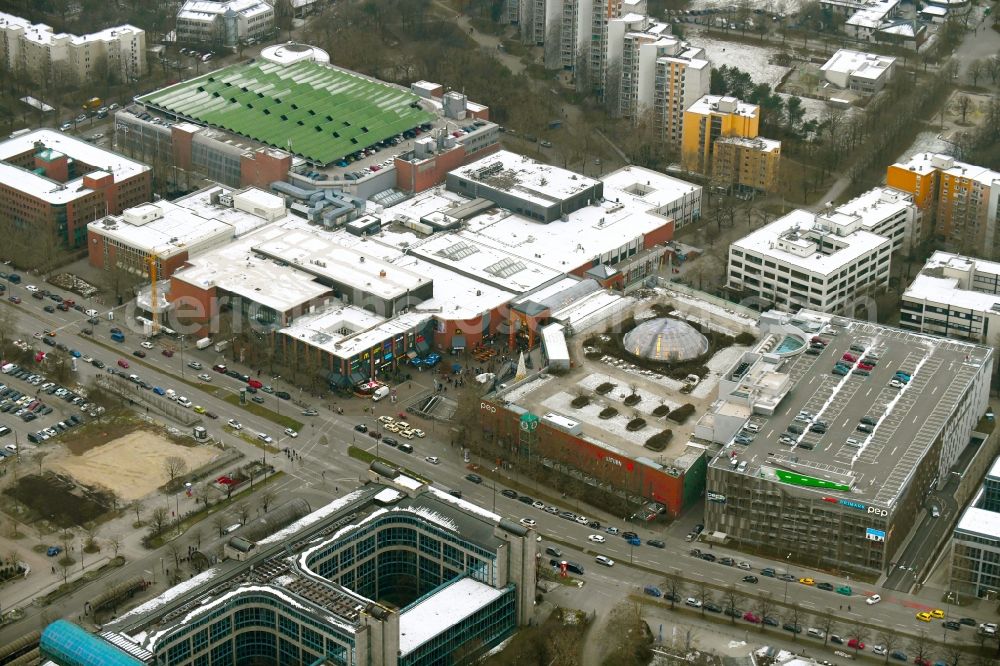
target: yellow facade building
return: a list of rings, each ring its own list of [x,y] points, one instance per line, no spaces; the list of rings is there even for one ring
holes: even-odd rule
[[[684,112],[682,143],[682,161],[686,169],[710,176],[713,182],[724,187],[738,187],[766,191],[773,191],[777,187],[781,142],[759,137],[760,106],[743,102],[733,96],[704,95]]]

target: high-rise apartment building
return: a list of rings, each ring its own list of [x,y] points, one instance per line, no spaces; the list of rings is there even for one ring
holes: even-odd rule
[[[986,168],[961,162],[950,156],[930,153],[918,153],[907,162],[892,164],[887,171],[887,185],[911,193],[922,214],[918,238],[926,238],[932,235],[939,238],[959,252],[978,255],[993,259],[1000,258],[1000,235],[997,228],[998,209],[1000,209],[1000,173]]]
[[[108,73],[115,71],[122,81],[136,79],[145,71],[145,32],[129,24],[105,29],[99,32],[80,36],[63,33],[54,33],[51,27],[43,24],[34,24],[20,17],[0,12],[0,64],[4,69],[43,81],[51,80],[53,76],[70,78],[69,83],[85,83],[104,74],[102,62],[106,64]]]

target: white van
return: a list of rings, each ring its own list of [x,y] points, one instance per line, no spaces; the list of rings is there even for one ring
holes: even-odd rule
[[[177,404],[185,408],[190,408],[193,403],[187,398],[183,396],[177,397]]]
[[[9,374],[18,367],[12,363],[7,363],[0,368],[0,372],[4,374]]]
[[[389,395],[390,391],[389,387],[385,386],[380,386],[372,395],[372,400],[377,402]]]
[[[759,425],[755,423],[747,423],[744,427],[744,429],[750,432],[755,433],[759,433],[760,429]]]

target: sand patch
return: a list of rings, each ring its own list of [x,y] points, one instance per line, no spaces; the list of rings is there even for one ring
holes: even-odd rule
[[[46,460],[46,467],[70,476],[82,485],[101,485],[115,492],[125,501],[146,497],[170,479],[164,467],[164,461],[169,457],[179,457],[187,463],[187,470],[193,470],[211,461],[221,453],[217,449],[206,447],[191,448],[178,445],[152,432],[139,430],[77,455],[66,453],[52,456]]]

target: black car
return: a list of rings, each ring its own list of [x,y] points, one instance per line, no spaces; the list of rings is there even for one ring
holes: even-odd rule
[[[206,411],[203,415],[211,419],[216,420],[218,419],[218,415],[215,413],[210,411]]]
[[[678,594],[674,593],[666,592],[668,593],[664,593],[663,598],[668,601],[677,602],[681,602],[682,598]]]
[[[240,379],[242,374],[234,370],[230,370],[225,373],[225,374],[230,377],[238,379]]]
[[[514,491],[509,489],[505,489],[501,491],[501,495],[502,495],[509,498],[516,499],[517,495],[518,494]]]
[[[392,447],[398,447],[398,441],[391,437],[382,437],[382,443]]]
[[[817,589],[827,591],[833,591],[834,587],[833,585],[827,582],[821,582],[816,585]]]
[[[764,625],[769,626],[779,626],[779,622],[776,618],[769,616],[765,616],[762,621]]]
[[[54,293],[50,294],[49,293],[49,298],[54,301],[57,302],[61,303],[64,299],[59,295]]]
[[[53,313],[56,311],[55,310],[54,306],[50,305],[45,305],[43,309],[45,312],[49,313]]]
[[[526,504],[533,504],[535,500],[534,499],[530,497],[525,495],[522,495],[517,498],[519,502]]]
[[[595,521],[590,521],[588,524],[589,527],[595,529],[600,529],[602,524],[598,521],[594,520]]]
[[[890,653],[891,658],[904,662],[907,662],[908,660],[907,654],[899,650],[895,650]]]
[[[354,430],[358,432],[365,433],[369,430],[368,429],[367,425],[363,424],[357,424],[354,426]]]
[[[466,480],[478,484],[482,483],[482,478],[478,475],[469,473],[465,476]]]
[[[744,616],[744,611],[731,607],[727,607],[724,611],[724,615],[735,618],[740,618]]]
[[[825,434],[827,431],[827,427],[819,424],[814,424],[809,428],[811,432],[821,434]]]
[[[665,549],[665,543],[660,540],[652,539],[654,540],[647,540],[647,545],[658,548]]]
[[[837,644],[844,644],[845,640],[838,635],[834,634],[830,634],[829,637],[830,642]]]
[[[977,622],[974,618],[964,617],[959,620],[960,624],[966,625],[967,626],[971,626],[975,627],[977,624]]]
[[[870,416],[865,416],[860,419],[861,423],[869,425],[876,425],[878,420]]]
[[[781,626],[785,630],[797,634],[801,633],[802,629],[800,625],[793,624],[789,623],[786,623]]]
[[[637,533],[631,531],[627,531],[621,533],[622,538],[627,540],[630,539],[635,539],[639,538],[637,534]]]
[[[572,521],[575,521],[576,517],[574,513],[568,511],[564,511],[559,514],[561,518]]]
[[[709,553],[704,553],[700,556],[703,560],[711,562],[715,562],[716,558],[713,554]]]
[[[960,630],[962,626],[960,622],[948,620],[943,622],[943,626],[947,629],[951,630],[956,631]]]
[[[735,560],[732,558],[728,557],[724,557],[719,560],[719,563],[728,566],[735,566]]]
[[[708,602],[703,604],[704,610],[715,613],[720,613],[723,611],[722,607],[718,605],[713,602]]]
[[[93,366],[99,369],[105,368],[105,364],[101,361],[97,359],[91,362]]]
[[[275,394],[278,398],[285,400],[290,400],[290,394],[284,391],[276,391]]]
[[[264,404],[265,402],[264,398],[258,395],[253,395],[251,399],[254,402],[258,404]]]
[[[756,576],[752,575],[747,575],[742,578],[742,581],[746,583],[754,584],[758,583],[758,579],[759,580]]]

